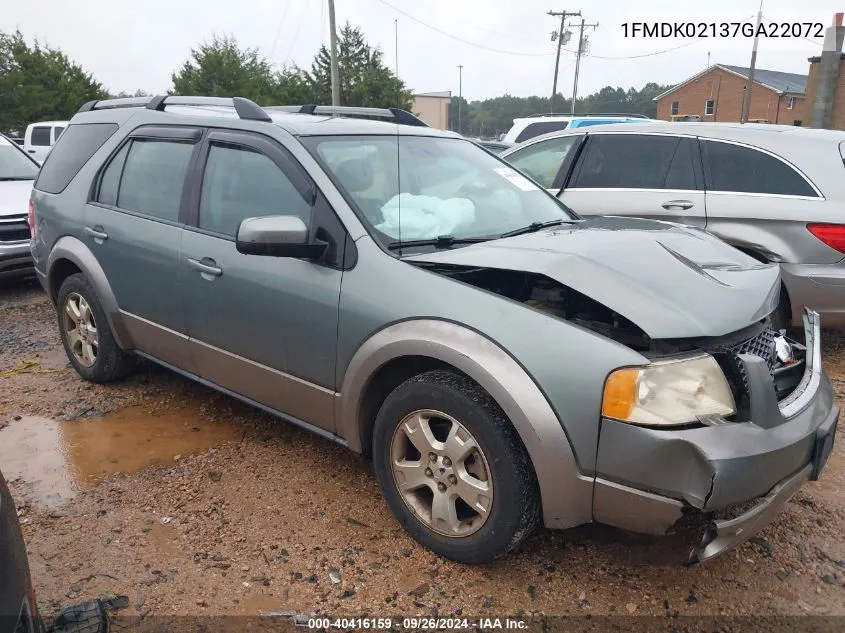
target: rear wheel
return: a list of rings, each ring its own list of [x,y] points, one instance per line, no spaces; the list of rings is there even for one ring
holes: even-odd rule
[[[413,377],[395,389],[384,402],[376,420],[373,447],[376,474],[383,493],[393,512],[414,539],[444,557],[466,563],[484,562],[509,551],[534,530],[539,520],[540,509],[538,488],[530,459],[516,431],[499,407],[485,391],[467,377],[453,372],[438,370]]]
[[[60,287],[57,300],[57,312],[61,339],[67,355],[74,368],[83,378],[95,382],[109,382],[128,375],[135,366],[135,358],[121,349],[114,339],[103,309],[91,284],[83,274],[79,273],[68,276]]]

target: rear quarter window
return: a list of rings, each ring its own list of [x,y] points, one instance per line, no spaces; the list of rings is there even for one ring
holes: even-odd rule
[[[118,129],[118,125],[114,123],[93,123],[91,124],[75,124],[68,126],[57,141],[44,163],[34,186],[38,190],[53,194],[62,193],[83,166],[96,152]]]
[[[798,173],[795,169],[778,158],[753,148],[714,140],[703,141],[709,174],[708,190],[720,192],[819,197],[816,192],[802,175]]]
[[[544,134],[565,129],[569,123],[568,121],[546,121],[544,122],[537,122],[529,124],[526,128],[522,130],[516,138],[514,142],[518,143],[540,136]]]

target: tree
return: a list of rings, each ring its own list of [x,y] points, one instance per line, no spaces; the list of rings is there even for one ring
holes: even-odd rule
[[[341,30],[338,42],[338,61],[340,80],[340,105],[379,107],[397,107],[410,110],[413,102],[411,91],[407,89],[403,81],[396,76],[383,62],[383,54],[381,50],[370,46],[360,28],[351,26],[348,22]],[[312,62],[311,71],[307,75],[316,103],[331,104],[331,60],[330,53],[326,46],[322,46]]]
[[[290,67],[283,67],[281,71],[277,71],[274,75],[272,94],[272,101],[274,105],[294,105],[309,104],[314,102],[313,90],[306,73],[295,65]]]
[[[137,89],[134,93],[129,93],[124,91],[120,91],[115,94],[109,94],[108,98],[112,99],[114,98],[145,97],[149,97],[154,96],[141,89]]]
[[[257,49],[240,49],[234,36],[221,36],[213,35],[211,42],[204,42],[196,49],[191,50],[191,59],[185,62],[180,70],[172,74],[173,89],[170,94],[234,97],[239,96],[247,98],[264,105],[271,104],[275,79],[270,62],[259,55]]]
[[[29,123],[51,119],[69,119],[85,101],[107,98],[107,94],[102,85],[59,50],[35,42],[30,47],[19,30],[10,35],[0,31],[0,130],[21,132]]]

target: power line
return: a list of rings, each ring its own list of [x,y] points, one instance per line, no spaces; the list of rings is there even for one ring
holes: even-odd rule
[[[505,50],[491,47],[470,41],[441,29],[425,22],[402,10],[394,6],[385,0],[379,0],[379,2],[399,13],[411,20],[423,26],[450,38],[478,48],[498,53],[518,56],[535,57],[544,57],[554,55],[552,52],[542,53],[531,53]]]
[[[304,21],[305,16],[307,12],[307,7],[306,10],[302,12],[294,36],[292,40],[286,56],[283,63],[286,64],[290,57]]]
[[[464,26],[481,31],[500,37],[505,37],[516,41],[536,43],[536,38],[528,38],[522,37],[512,34],[497,31],[478,25],[471,23],[468,23],[461,26]],[[414,4],[426,5],[428,3],[417,0]],[[428,5],[430,9],[432,5]]]
[[[667,49],[638,55],[626,56],[602,56],[589,53],[583,53],[583,55],[597,59],[610,60],[623,60],[644,58],[659,55],[677,50],[700,42],[709,38],[700,38],[690,42],[674,47]]]
[[[269,57],[272,58],[282,29],[284,24],[286,15],[292,1],[293,0],[288,0],[283,11],[281,19],[274,38]]]

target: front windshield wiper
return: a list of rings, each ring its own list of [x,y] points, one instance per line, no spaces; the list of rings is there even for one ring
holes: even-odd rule
[[[541,229],[566,223],[567,224],[572,223],[573,220],[559,219],[543,222],[534,222],[524,227],[503,233],[498,237],[505,238],[530,233],[539,231]]]
[[[33,177],[4,177],[0,176],[0,181],[24,181],[33,180],[35,179],[34,175]]]
[[[487,241],[491,239],[478,237],[474,238],[457,238],[451,235],[442,235],[432,239],[400,241],[392,242],[387,245],[388,250],[397,250],[403,248],[433,246],[437,248],[448,248],[454,245],[477,243]]]

